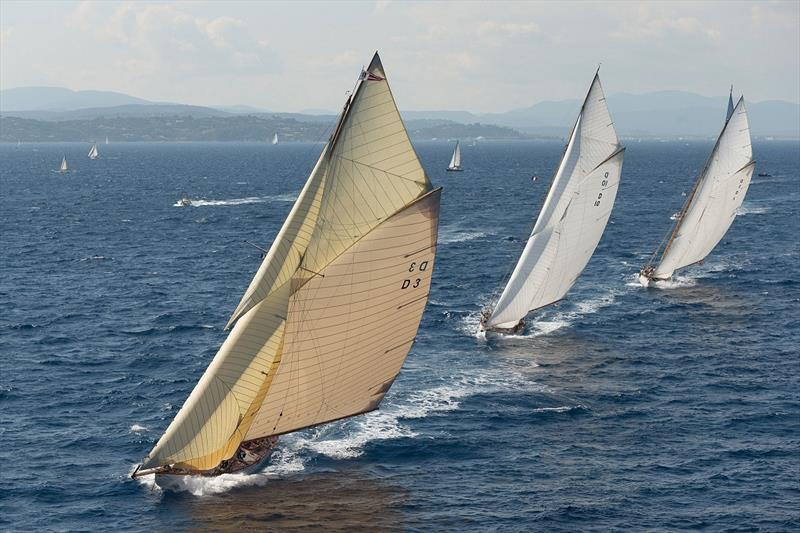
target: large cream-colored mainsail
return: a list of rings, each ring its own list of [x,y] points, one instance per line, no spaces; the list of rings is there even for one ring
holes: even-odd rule
[[[280,434],[376,409],[394,380],[414,340],[429,291],[436,245],[440,188],[434,191],[410,143],[377,54],[362,75],[315,167],[259,269],[227,325],[233,329],[191,395],[141,467],[147,469],[171,465],[182,469],[209,470],[234,454],[242,441]]]
[[[671,278],[675,270],[700,262],[712,251],[729,229],[746,194],[755,166],[753,159],[749,125],[743,97],[732,110],[728,112],[725,124],[709,157],[678,217],[675,227],[657,265],[643,269],[641,278],[644,284],[650,279],[662,280]]]
[[[504,290],[485,324],[489,328],[514,328],[529,311],[551,304],[563,298],[583,270],[598,244],[612,211],[620,179],[624,150],[621,146],[607,107],[599,76],[595,75],[571,134],[541,211],[519,260]]]

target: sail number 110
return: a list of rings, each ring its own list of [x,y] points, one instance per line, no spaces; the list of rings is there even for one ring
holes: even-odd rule
[[[608,179],[609,172],[605,172],[604,174],[604,178],[601,182],[601,187],[606,187],[608,184]],[[601,202],[600,201],[604,193],[600,192],[599,192],[596,200],[594,203],[595,207],[599,206]]]

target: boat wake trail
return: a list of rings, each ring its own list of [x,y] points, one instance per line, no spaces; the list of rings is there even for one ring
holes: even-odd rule
[[[582,317],[595,313],[614,302],[619,291],[615,290],[610,290],[605,294],[599,297],[574,303],[571,309],[553,312],[552,310],[542,312],[542,318],[535,321],[530,321],[525,333],[518,335],[501,335],[500,339],[512,339],[531,338],[546,335],[570,326]],[[459,329],[469,335],[481,339],[486,339],[485,332],[480,331],[480,311],[476,311],[465,316]]]
[[[293,202],[296,198],[297,194],[292,193],[288,194],[284,194],[267,196],[238,198],[221,200],[207,200],[201,199],[193,200],[189,199],[189,206],[194,207],[219,206],[231,206],[260,203],[281,202]],[[186,205],[179,200],[172,206],[177,207],[186,207]]]
[[[528,334],[523,336],[532,337],[536,337],[549,334],[571,325],[577,320],[584,316],[596,313],[603,308],[614,303],[617,295],[617,291],[611,290],[604,295],[591,299],[577,302],[572,310],[557,312],[552,318],[544,320],[538,320],[532,323]]]
[[[407,395],[395,395],[396,403],[389,397],[381,409],[362,416],[344,420],[301,432],[282,436],[277,448],[262,471],[250,474],[225,474],[215,477],[185,476],[178,480],[178,485],[170,489],[179,492],[186,492],[198,497],[219,494],[241,487],[264,486],[272,480],[288,477],[305,471],[315,456],[322,456],[336,460],[347,460],[363,455],[368,444],[384,440],[418,437],[418,434],[404,421],[423,418],[431,415],[455,410],[460,407],[460,401],[472,395],[512,388],[516,390],[529,389],[541,392],[545,389],[521,375],[498,368],[470,374],[461,374],[447,379],[448,384],[412,392]],[[162,490],[155,482],[154,474],[135,478],[140,484],[154,490]]]

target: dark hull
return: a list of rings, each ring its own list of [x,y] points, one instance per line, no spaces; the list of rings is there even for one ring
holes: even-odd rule
[[[242,443],[236,453],[230,459],[224,460],[216,467],[208,470],[186,469],[172,466],[168,466],[142,471],[138,469],[132,474],[133,478],[154,473],[156,478],[156,482],[159,486],[172,485],[175,478],[190,476],[215,477],[223,474],[242,473],[258,470],[269,457],[278,442],[278,437],[274,436],[259,439],[255,439]]]

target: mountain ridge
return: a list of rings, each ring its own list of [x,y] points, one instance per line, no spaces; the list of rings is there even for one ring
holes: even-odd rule
[[[226,106],[201,106],[163,102],[153,102],[121,93],[106,91],[77,91],[56,87],[24,87],[0,90],[0,115],[44,121],[95,120],[100,118],[174,116],[195,117],[218,117],[251,116],[269,119],[276,117],[296,120],[303,123],[324,123],[335,119],[336,114],[316,109],[301,113],[275,112],[244,105]],[[649,93],[637,94],[619,92],[608,96],[609,107],[620,135],[630,137],[711,137],[719,133],[727,104],[727,96],[705,96],[685,91],[657,91]],[[466,127],[475,124],[514,129],[525,135],[562,137],[567,135],[583,100],[574,98],[561,100],[549,100],[499,113],[477,113],[461,110],[439,110],[405,111],[401,113],[405,120],[441,120],[463,125],[461,137],[468,137],[477,130]],[[800,138],[800,105],[776,99],[757,102],[747,102],[753,136]],[[458,128],[448,127],[446,131],[458,135]],[[29,109],[22,109],[24,103]]]

